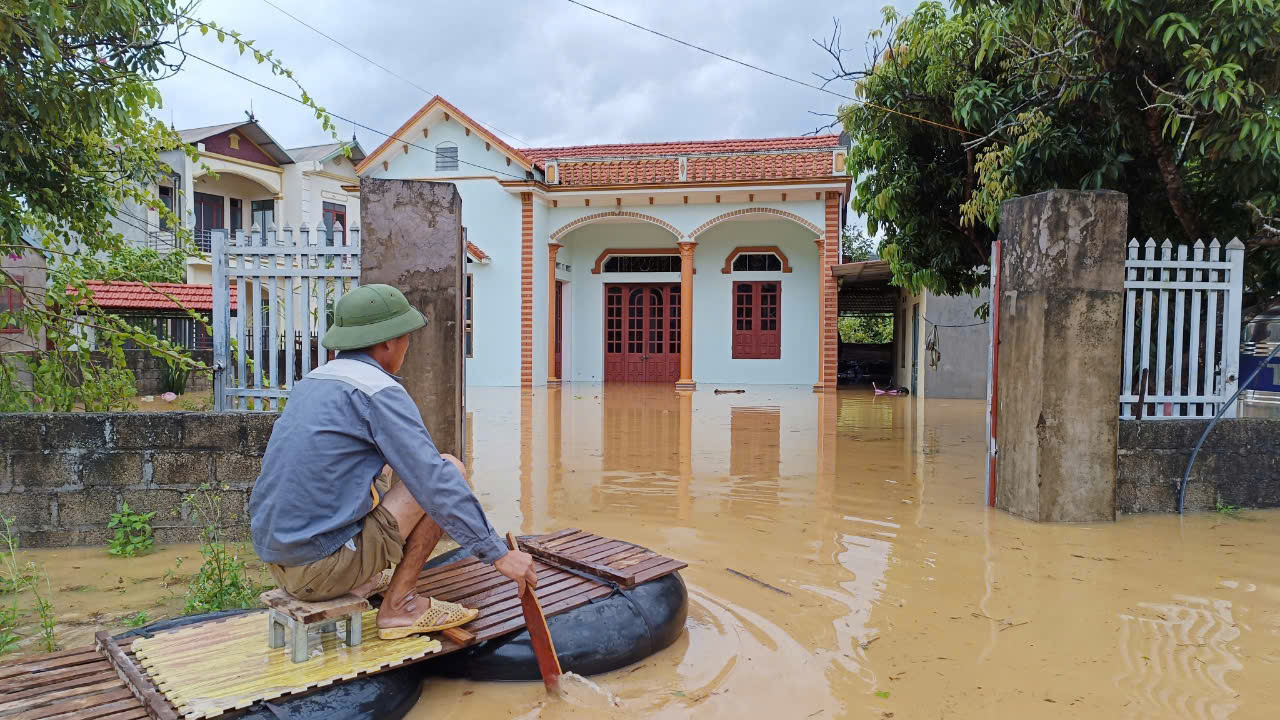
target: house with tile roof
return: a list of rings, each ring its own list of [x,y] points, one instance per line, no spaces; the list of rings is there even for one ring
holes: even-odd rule
[[[656,382],[689,389],[699,383],[804,384],[834,389],[837,371],[837,286],[831,268],[837,264],[850,184],[845,168],[847,142],[838,135],[753,139],[515,148],[504,141],[437,95],[355,167],[359,177],[453,182],[460,191],[470,259],[465,289],[467,380],[470,385],[557,385],[563,381]]]
[[[156,336],[191,349],[208,349],[212,347],[211,338],[205,327],[210,321],[213,308],[213,290],[211,284],[88,280],[86,284],[87,296],[82,302],[95,305],[110,314],[120,317],[131,325],[144,328]],[[84,333],[92,348],[95,341],[93,328],[83,328]],[[233,292],[230,299],[231,313],[234,319],[237,313],[237,297]],[[204,322],[198,322],[190,316],[192,312],[201,316]],[[67,295],[74,296],[77,292],[70,288]]]
[[[149,188],[156,202],[148,207],[127,204],[115,219],[115,228],[131,243],[163,250],[173,248],[173,234],[156,209],[162,204],[175,211],[194,232],[197,245],[208,252],[213,230],[248,231],[255,225],[267,230],[272,224],[332,228],[339,223],[345,228],[359,222],[359,198],[354,168],[365,156],[358,142],[337,142],[285,149],[267,133],[260,121],[247,120],[176,131],[183,142],[196,148],[198,158],[194,161],[179,149],[161,155],[172,171]],[[209,284],[212,272],[207,259],[194,259],[189,263],[188,281]]]

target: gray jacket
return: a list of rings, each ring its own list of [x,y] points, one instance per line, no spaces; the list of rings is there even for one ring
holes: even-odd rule
[[[388,463],[428,515],[464,548],[483,561],[492,563],[508,551],[494,530],[462,474],[439,454],[411,397],[395,378],[363,353],[341,353],[338,358],[312,371],[294,386],[282,415],[275,423],[250,500],[251,536],[256,553],[265,561],[288,567],[308,564],[332,554],[360,531],[364,517],[373,509],[372,481]],[[405,536],[411,528],[400,528]]]

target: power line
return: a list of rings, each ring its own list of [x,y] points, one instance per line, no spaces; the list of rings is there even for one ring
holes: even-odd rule
[[[812,84],[723,54],[707,48],[672,36],[591,6],[577,0],[566,0],[570,3],[638,29],[684,46],[771,76],[795,84],[844,99],[852,102],[934,126],[955,131],[967,135],[978,137],[976,133],[954,126],[941,123],[837,92],[821,86]]]
[[[236,77],[258,87],[314,110],[300,99],[252,79],[244,75],[203,58],[188,51],[185,55]],[[363,124],[334,112],[326,110],[324,112],[331,116],[352,124],[357,127],[387,138],[393,139],[415,148],[438,155],[437,151],[417,144],[411,141],[401,138],[396,138],[390,134]],[[459,163],[522,181],[528,179],[524,176],[469,162],[459,157],[455,160]]]
[[[417,89],[429,97],[435,94],[420,85],[372,59],[322,31],[281,7],[270,0],[262,0],[268,5],[316,33],[378,68]],[[531,144],[521,138],[490,123],[482,123],[495,131],[503,134],[526,146]]]

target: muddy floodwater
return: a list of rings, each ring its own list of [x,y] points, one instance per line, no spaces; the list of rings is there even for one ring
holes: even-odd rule
[[[1271,718],[1280,704],[1280,513],[1271,511],[1123,517],[1114,524],[1040,526],[987,508],[983,504],[983,410],[979,402],[880,397],[854,390],[820,396],[800,387],[748,387],[745,394],[714,395],[709,385],[690,395],[678,395],[668,387],[568,385],[559,390],[473,389],[468,390],[471,477],[497,529],[533,533],[573,527],[631,541],[690,562],[683,575],[691,595],[687,631],[671,648],[630,668],[569,685],[566,698],[548,699],[540,683],[486,683],[430,679],[411,718],[1028,718]],[[61,608],[87,623],[95,611],[109,625],[129,611],[179,612],[181,588],[163,588],[160,578],[175,554],[193,555],[191,548],[168,548],[141,560],[117,561],[85,549],[31,552],[50,569]],[[86,624],[82,637],[68,627],[63,641],[87,642],[93,627]]]

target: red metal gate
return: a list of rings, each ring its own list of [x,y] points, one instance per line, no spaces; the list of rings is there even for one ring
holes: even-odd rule
[[[676,284],[605,285],[605,316],[604,339],[606,381],[675,383],[679,377],[680,353],[680,286]]]

